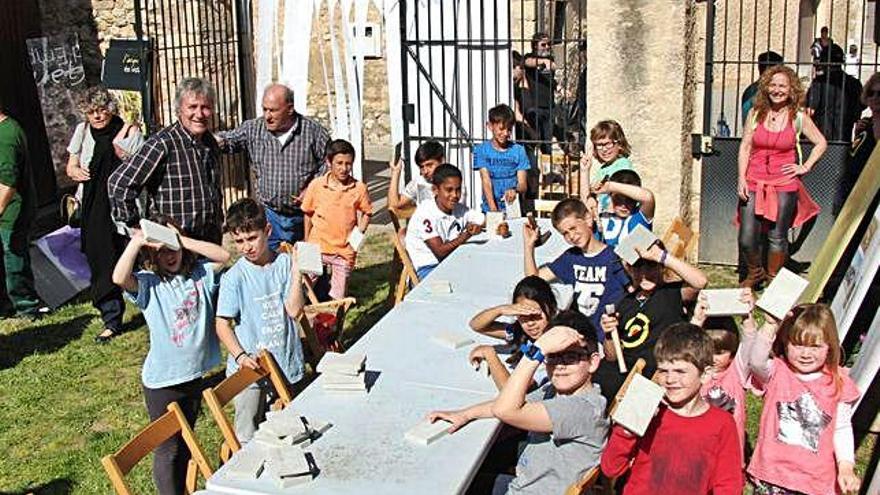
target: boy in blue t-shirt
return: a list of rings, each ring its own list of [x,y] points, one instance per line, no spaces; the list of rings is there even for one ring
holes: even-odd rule
[[[655,201],[653,193],[649,190],[641,187],[641,180],[637,173],[631,170],[620,170],[611,175],[610,179],[596,185],[593,193],[609,193],[611,200],[611,210],[599,212],[599,230],[595,236],[609,246],[614,247],[634,230],[637,225],[642,225],[651,231],[655,208]]]
[[[492,134],[492,140],[482,143],[474,148],[474,169],[479,171],[481,179],[483,195],[482,211],[501,211],[502,203],[511,204],[519,194],[525,193],[527,189],[527,172],[531,166],[524,147],[509,140],[515,121],[514,111],[507,105],[501,104],[489,109],[487,127]]]
[[[567,243],[572,246],[547,266],[538,267],[535,258],[535,242],[538,236],[536,231],[527,221],[524,228],[525,276],[537,275],[548,281],[559,280],[568,285],[572,286],[579,311],[589,317],[595,328],[601,328],[600,319],[606,304],[616,304],[625,294],[629,279],[618,256],[614,253],[613,249],[594,237],[592,216],[588,212],[586,205],[577,198],[568,198],[559,202],[552,212],[552,222],[555,229],[561,233]],[[605,337],[603,332],[599,331],[603,335],[597,335],[599,342],[604,342]]]
[[[302,276],[294,265],[292,257],[285,253],[277,254],[269,249],[268,242],[271,227],[267,221],[264,208],[252,199],[246,198],[233,203],[228,209],[225,230],[230,234],[241,257],[223,276],[218,297],[216,327],[219,338],[228,351],[227,375],[231,375],[241,366],[255,369],[259,367],[254,355],[263,348],[271,353],[290,384],[298,382],[303,376],[303,353],[295,318],[301,314],[303,306]],[[252,438],[258,424],[264,420],[268,402],[268,390],[265,386],[253,385],[235,397],[235,428],[237,437],[244,443]],[[233,330],[232,320],[237,323]]]

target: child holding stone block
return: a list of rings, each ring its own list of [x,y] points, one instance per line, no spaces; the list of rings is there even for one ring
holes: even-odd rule
[[[705,295],[700,294],[690,323],[703,327],[713,342],[713,365],[707,381],[702,385],[701,393],[707,402],[732,414],[736,424],[741,449],[745,454],[746,398],[746,390],[750,388],[750,378],[748,366],[748,356],[750,349],[743,345],[752,342],[757,329],[757,323],[752,312],[742,318],[742,331],[747,337],[741,341],[737,325],[732,316],[718,316],[708,317],[709,305]],[[742,289],[742,300],[747,300],[753,311],[755,300],[750,289]]]
[[[659,241],[646,249],[636,248],[640,258],[632,265],[623,263],[631,278],[634,290],[623,297],[615,306],[615,313],[601,315],[601,326],[606,333],[617,331],[621,345],[623,358],[627,369],[631,368],[640,357],[646,361],[644,375],[651,378],[656,368],[653,351],[658,338],[667,326],[685,321],[684,303],[695,300],[699,292],[708,282],[704,273],[698,268],[668,253]],[[619,371],[612,339],[605,339],[605,359],[596,374],[596,382],[601,386],[603,395],[610,400],[614,397],[626,378],[626,374]],[[667,283],[664,278],[664,269],[668,269],[676,274],[682,281]]]
[[[234,203],[229,207],[224,228],[231,237],[241,257],[224,275],[218,296],[216,327],[221,341],[228,350],[227,375],[231,375],[242,366],[254,369],[258,367],[256,355],[262,348],[270,352],[290,384],[298,383],[304,372],[304,360],[296,318],[301,314],[304,303],[301,274],[292,255],[285,253],[276,253],[269,249],[269,236],[271,229],[262,206],[252,199],[246,198]],[[270,387],[259,383],[247,388],[235,397],[235,433],[242,443],[250,442],[258,424],[263,421],[268,407]]]
[[[654,349],[657,365],[657,381],[665,390],[664,401],[642,438],[615,424],[601,461],[602,472],[609,478],[617,478],[631,471],[622,495],[658,494],[719,495],[741,495],[743,490],[742,455],[734,421],[731,415],[706,402],[700,393],[702,383],[707,377],[713,361],[713,344],[707,333],[693,324],[681,323],[668,327],[659,338]]]
[[[366,184],[357,180],[351,174],[356,151],[348,141],[337,139],[328,144],[326,154],[328,173],[311,181],[303,198],[302,209],[305,215],[304,222],[305,237],[309,242],[321,245],[322,262],[331,268],[329,296],[334,299],[342,299],[346,296],[348,278],[355,265],[359,242],[354,241],[355,236],[361,238],[369,224],[372,213],[372,206]]]
[[[143,390],[149,418],[153,421],[165,414],[170,403],[177,402],[188,422],[194,427],[201,405],[201,393],[204,387],[203,376],[220,363],[220,348],[214,328],[215,303],[221,271],[230,254],[218,245],[178,235],[178,249],[174,250],[163,244],[147,242],[142,230],[136,229],[114,268],[111,279],[142,312],[148,326],[150,347],[142,369]],[[179,435],[157,447],[153,462],[153,476],[160,495],[183,493],[187,466],[190,458],[189,449]],[[150,220],[179,232],[177,225],[168,217],[159,214]],[[144,258],[143,269],[135,270],[139,254]]]

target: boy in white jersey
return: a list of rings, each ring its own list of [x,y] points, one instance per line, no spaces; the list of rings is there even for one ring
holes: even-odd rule
[[[408,222],[405,245],[420,280],[428,275],[445,257],[475,234],[480,232],[483,215],[478,212],[470,212],[466,205],[460,204],[462,175],[457,168],[449,164],[443,164],[435,169],[432,177],[433,181],[434,200],[421,202]]]

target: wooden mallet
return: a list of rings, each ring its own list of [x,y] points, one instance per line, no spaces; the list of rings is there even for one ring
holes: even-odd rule
[[[619,335],[616,328],[611,331],[611,336],[618,366],[620,373],[627,373],[627,367],[623,355]],[[605,314],[609,316],[614,316],[616,309],[614,304],[607,304],[605,307]]]

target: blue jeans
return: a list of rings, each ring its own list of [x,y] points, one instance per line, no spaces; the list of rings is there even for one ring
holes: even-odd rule
[[[304,220],[302,215],[287,216],[277,212],[266,206],[265,210],[267,219],[272,228],[268,241],[269,248],[276,252],[281,242],[287,242],[291,244],[304,239]]]
[[[415,271],[420,281],[429,275],[438,265],[428,265],[420,267]]]

